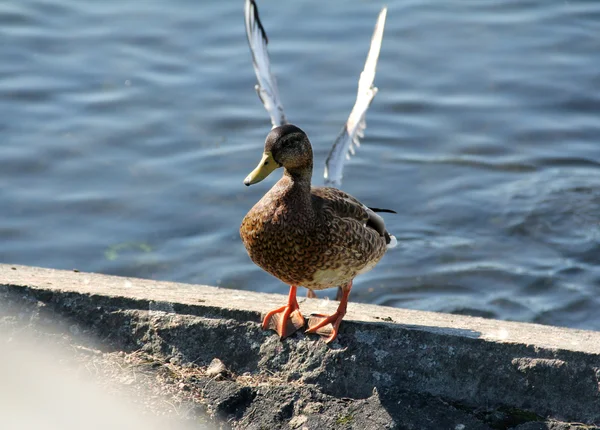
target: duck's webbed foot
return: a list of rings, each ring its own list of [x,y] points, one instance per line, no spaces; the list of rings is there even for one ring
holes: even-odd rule
[[[263,330],[271,329],[276,331],[282,339],[289,336],[304,326],[305,324],[304,318],[300,312],[296,296],[297,286],[290,286],[290,290],[288,300],[288,304],[280,308],[275,309],[267,313],[263,320],[262,324]]]
[[[337,336],[340,324],[346,313],[348,297],[352,286],[352,281],[345,286],[341,288],[342,292],[342,296],[338,308],[334,314],[330,315],[316,314],[312,314],[309,319],[307,333],[315,333],[321,335],[326,343],[333,341]]]

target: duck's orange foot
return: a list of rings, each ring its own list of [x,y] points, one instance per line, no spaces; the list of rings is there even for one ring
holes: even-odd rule
[[[337,337],[339,326],[346,313],[348,299],[352,286],[352,280],[349,283],[341,288],[342,295],[340,299],[340,303],[335,313],[329,316],[320,314],[312,314],[309,319],[308,328],[306,333],[315,333],[321,335],[326,343],[330,343]]]
[[[262,322],[262,327],[266,330],[271,329],[276,331],[282,339],[289,336],[301,328],[304,327],[305,323],[304,319],[300,312],[296,297],[296,286],[291,286],[288,299],[288,304],[280,308],[275,309],[267,313]]]
[[[337,336],[339,327],[344,315],[339,315],[337,312],[329,316],[320,314],[311,314],[309,319],[307,333],[315,333],[320,335],[326,343],[331,343]]]
[[[262,327],[266,330],[270,329],[276,331],[282,339],[291,335],[305,325],[305,321],[299,310],[300,309],[292,309],[287,305],[280,308],[270,311],[263,320]]]

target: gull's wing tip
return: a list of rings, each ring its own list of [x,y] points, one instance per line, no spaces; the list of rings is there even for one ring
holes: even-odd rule
[[[376,33],[378,28],[382,26],[384,26],[387,15],[388,8],[386,4],[385,6],[383,6],[378,15],[375,28],[375,32],[373,33]],[[380,30],[383,31],[383,30],[384,29]]]
[[[378,20],[383,18],[384,20],[387,14],[388,8],[388,7],[386,4],[385,6],[383,6],[378,16]],[[250,0],[253,2],[254,4],[254,0]]]
[[[287,122],[278,91],[275,76],[271,73],[270,60],[267,47],[268,41],[267,35],[259,16],[258,8],[254,0],[245,0],[244,7],[245,22],[246,32],[253,62],[253,66],[258,83],[255,87],[257,93],[263,105],[271,117],[271,122],[273,126],[283,125]]]
[[[326,184],[340,186],[342,181],[344,164],[355,152],[355,147],[360,146],[359,138],[363,137],[366,126],[365,115],[372,101],[378,92],[378,88],[373,85],[382,41],[388,6],[384,6],[379,13],[373,33],[369,50],[364,68],[360,75],[356,102],[340,134],[334,143],[327,158],[324,176]]]
[[[255,0],[246,0],[245,4],[246,14],[246,19],[250,25],[249,18],[253,18],[258,28],[261,33],[261,35],[267,45],[269,43],[267,35],[261,20],[260,19],[258,8],[256,4]]]

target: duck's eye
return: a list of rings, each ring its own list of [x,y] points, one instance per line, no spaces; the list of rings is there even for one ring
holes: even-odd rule
[[[269,163],[268,159],[267,161],[264,162],[263,166],[267,166]]]

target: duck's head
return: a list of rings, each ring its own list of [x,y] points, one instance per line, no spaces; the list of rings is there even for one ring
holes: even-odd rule
[[[248,186],[260,182],[268,176],[276,169],[283,166],[287,172],[293,176],[308,177],[309,180],[312,173],[313,154],[310,142],[306,134],[299,128],[290,124],[285,125],[273,128],[266,138],[263,157],[256,168],[245,178],[244,184]]]

